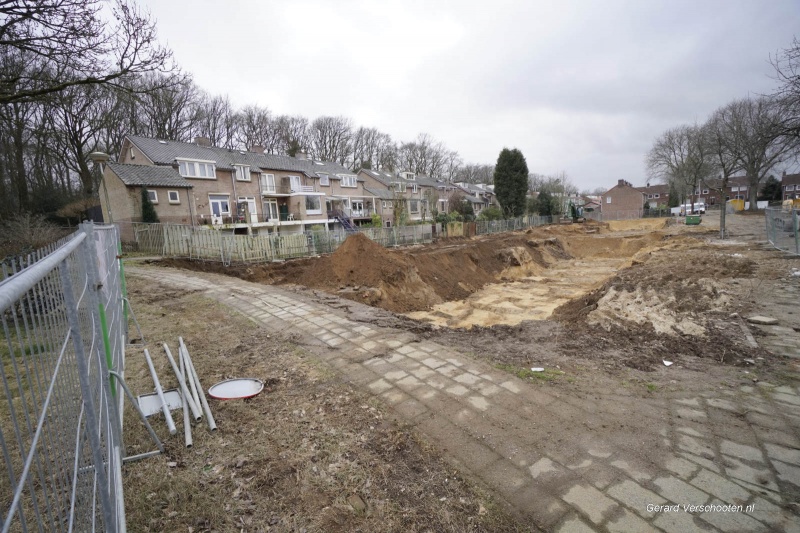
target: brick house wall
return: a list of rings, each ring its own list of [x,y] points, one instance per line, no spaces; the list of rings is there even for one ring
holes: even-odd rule
[[[609,190],[601,196],[601,211],[604,217],[611,219],[619,217],[641,216],[645,199],[645,195],[630,183],[624,180],[618,180],[618,184]]]

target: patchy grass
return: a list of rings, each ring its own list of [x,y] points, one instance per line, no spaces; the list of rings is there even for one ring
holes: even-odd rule
[[[125,466],[126,511],[129,531],[314,531],[528,531],[530,526],[515,522],[501,505],[464,478],[410,428],[395,423],[377,399],[357,391],[287,337],[277,337],[242,316],[196,294],[182,293],[134,277],[128,283],[131,299],[164,387],[169,389],[177,384],[159,343],[167,342],[175,354],[178,335],[184,337],[205,388],[229,377],[256,377],[266,383],[262,394],[245,401],[209,401],[220,430],[211,434],[203,421],[193,426],[194,447],[184,448],[182,414],[174,411],[178,434],[169,437],[162,417],[156,414],[151,421],[168,448],[165,455]],[[152,392],[153,385],[140,353],[128,352],[126,376],[135,393]],[[125,440],[128,455],[154,448],[130,409],[125,416]]]
[[[645,385],[648,391],[649,392],[653,393],[653,392],[657,391],[658,387],[656,384],[650,383],[646,383]]]

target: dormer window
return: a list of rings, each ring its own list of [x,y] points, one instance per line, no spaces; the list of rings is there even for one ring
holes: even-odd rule
[[[178,160],[179,168],[179,172],[182,177],[189,178],[216,179],[215,170],[215,161],[206,161]]]
[[[250,172],[250,167],[246,165],[235,165],[236,181],[251,181]]]
[[[357,188],[357,177],[354,175],[341,175],[341,187]]]
[[[328,175],[326,174],[321,174],[319,175],[320,179],[320,185],[323,186],[329,186],[330,184],[330,180]]]
[[[415,174],[411,172],[403,172],[402,174],[401,172],[401,177],[407,180],[415,180]]]

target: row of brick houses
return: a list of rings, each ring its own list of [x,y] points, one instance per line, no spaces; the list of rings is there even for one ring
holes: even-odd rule
[[[372,215],[380,215],[384,227],[392,227],[396,222],[409,223],[432,219],[436,213],[448,213],[448,200],[456,192],[474,205],[476,213],[494,203],[493,191],[465,184],[454,184],[407,172],[393,173],[362,169],[356,174],[339,164],[309,159],[302,154],[295,157],[267,154],[259,147],[242,150],[213,147],[206,139],[198,138],[192,143],[164,140],[131,135],[125,138],[118,162],[107,163],[100,197],[105,221],[142,221],[141,190],[146,190],[161,222],[210,226],[249,232],[269,232],[292,233],[315,229],[348,228],[372,222]]]
[[[654,185],[648,184],[644,187],[636,187],[626,180],[618,180],[618,184],[601,195],[601,212],[609,218],[629,216],[637,211],[641,212],[646,203],[652,208],[665,208],[669,203],[669,186],[664,184]],[[711,206],[724,203],[728,200],[748,200],[749,185],[746,177],[741,176],[730,177],[727,189],[723,194],[720,190],[721,186],[721,180],[711,180],[697,188],[691,196],[695,203],[703,203],[707,206]],[[784,200],[800,198],[800,174],[784,174],[781,178],[781,188]],[[687,197],[686,202],[691,201]]]

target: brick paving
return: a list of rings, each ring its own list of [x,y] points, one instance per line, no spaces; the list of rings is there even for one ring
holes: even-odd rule
[[[224,276],[150,267],[127,266],[125,271],[174,287],[198,291],[247,316],[269,330],[296,335],[312,351],[355,386],[381,399],[402,419],[435,443],[455,464],[483,482],[531,524],[549,531],[568,532],[591,531],[800,531],[800,388],[759,383],[733,390],[712,389],[701,395],[645,400],[619,396],[611,412],[600,410],[592,399],[569,398],[541,390],[487,364],[406,331],[352,321],[307,295],[273,286],[254,284]],[[626,416],[627,435],[598,437],[592,428],[620,422]],[[734,423],[738,440],[731,440],[724,427]],[[684,505],[698,506],[686,511]]]

